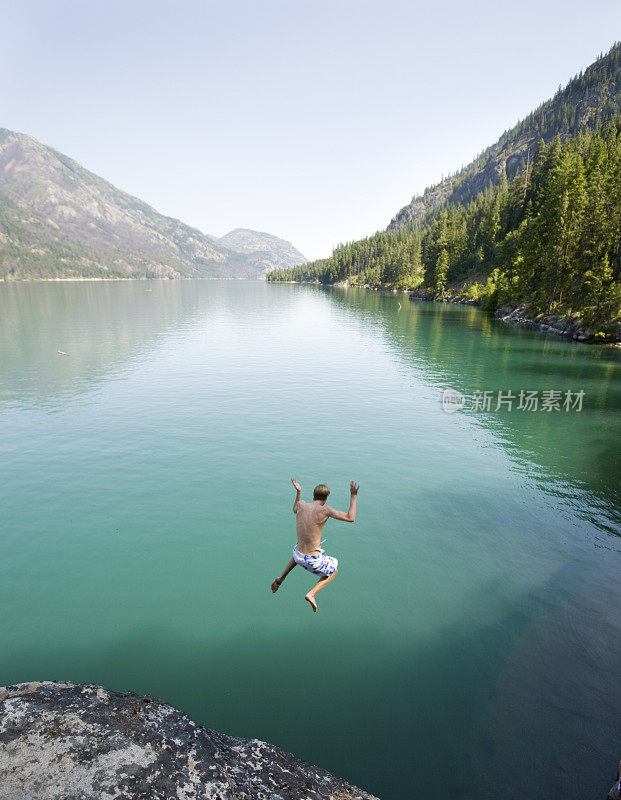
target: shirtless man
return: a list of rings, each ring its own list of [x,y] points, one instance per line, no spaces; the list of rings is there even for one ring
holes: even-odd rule
[[[329,488],[324,484],[317,485],[314,490],[312,504],[301,500],[301,487],[295,479],[291,478],[296,494],[292,512],[296,514],[297,543],[293,550],[293,555],[282,574],[271,583],[271,590],[275,593],[291,570],[298,564],[314,574],[321,576],[318,583],[304,596],[316,613],[317,609],[315,595],[331,581],[337,574],[338,560],[334,557],[326,555],[325,551],[320,547],[322,530],[329,517],[343,521],[354,522],[356,514],[356,498],[359,488],[352,480],[350,487],[350,505],[347,513],[335,510],[325,505],[330,492]]]

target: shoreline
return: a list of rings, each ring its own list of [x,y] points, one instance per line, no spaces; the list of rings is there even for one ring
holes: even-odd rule
[[[621,341],[613,338],[606,338],[598,339],[592,329],[587,326],[583,326],[571,315],[562,316],[541,314],[533,318],[528,315],[524,306],[501,306],[495,310],[494,316],[507,324],[522,327],[526,327],[543,332],[566,338],[579,343],[621,347]]]
[[[614,338],[597,338],[597,334],[590,328],[582,324],[578,316],[570,314],[558,315],[541,313],[534,316],[530,315],[526,304],[511,303],[499,306],[492,312],[486,312],[509,326],[529,328],[544,333],[548,333],[583,344],[592,344],[610,346],[621,346],[621,340]],[[431,302],[443,302],[481,307],[480,301],[463,298],[447,298],[444,300]],[[413,291],[409,293],[409,300],[418,300],[429,301],[431,299]]]
[[[525,327],[543,333],[547,333],[583,344],[590,344],[611,347],[621,347],[621,339],[608,335],[598,338],[597,333],[587,326],[582,324],[578,316],[570,314],[558,315],[541,313],[530,317],[526,304],[513,303],[509,305],[501,305],[492,312],[486,312],[506,324],[516,327]],[[389,287],[363,285],[357,288],[367,288],[377,291],[388,291],[392,293],[407,293],[410,301],[415,300],[430,302],[443,302],[460,305],[468,305],[481,308],[481,303],[477,300],[457,297],[453,298],[449,297],[439,301],[429,297],[415,289],[409,289],[400,290]],[[332,285],[348,287],[349,283],[341,283]]]
[[[68,282],[127,282],[134,281],[138,282],[161,281],[167,281],[171,282],[182,281],[202,281],[206,280],[213,281],[225,280],[230,281],[254,281],[254,278],[241,278],[197,277],[197,278],[181,276],[172,278],[167,276],[153,277],[131,277],[111,276],[109,277],[46,277],[12,278],[8,279],[0,277],[0,283],[10,284],[15,283]],[[259,283],[263,278],[258,278]]]
[[[570,314],[561,315],[539,314],[533,317],[528,315],[526,304],[500,305],[494,312],[483,312],[508,325],[527,328],[579,343],[609,347],[621,347],[621,338],[596,338],[596,333],[590,328],[581,324],[579,318]],[[394,294],[407,294],[410,301],[438,302],[472,306],[481,308],[480,301],[466,298],[446,298],[442,300],[435,300],[415,289],[397,289],[389,285],[350,284],[348,280],[330,284],[322,284],[318,281],[286,281],[290,283],[324,285],[341,288],[356,288]]]
[[[578,317],[568,314],[561,316],[550,314],[539,314],[532,318],[527,312],[527,307],[523,304],[513,304],[498,307],[494,312],[488,312],[495,318],[508,325],[527,328],[565,338],[583,344],[592,344],[610,347],[621,347],[621,338],[597,338],[596,332],[587,326],[582,326]],[[440,301],[433,299],[414,289],[397,289],[388,285],[351,284],[347,281],[342,281],[332,284],[322,284],[318,281],[291,281],[277,281],[277,283],[323,285],[341,288],[355,288],[394,294],[408,294],[410,301],[440,302],[481,307],[479,300],[455,297],[448,297]],[[163,277],[159,278],[110,276],[106,277],[96,277],[76,276],[64,277],[0,278],[0,283],[9,284],[13,283],[54,282],[117,282],[128,281],[145,282],[159,280],[171,281],[218,280],[241,280],[236,278],[222,279],[215,278]]]
[[[31,278],[12,278],[10,279],[0,278],[0,283],[19,283],[42,282],[83,282],[104,281],[151,280],[146,278],[141,278],[105,277],[61,277],[51,278],[33,277]]]

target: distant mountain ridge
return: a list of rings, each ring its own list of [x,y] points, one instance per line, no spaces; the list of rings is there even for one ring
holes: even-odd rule
[[[218,244],[233,252],[245,255],[253,258],[254,263],[263,267],[266,274],[273,270],[304,263],[308,260],[289,242],[268,233],[255,231],[243,228],[237,228],[217,240]]]
[[[594,128],[621,113],[621,43],[615,43],[607,54],[601,56],[583,72],[572,79],[550,99],[501,136],[498,141],[486,149],[467,166],[433,186],[426,189],[422,196],[416,196],[394,216],[387,230],[395,231],[411,222],[420,222],[430,212],[444,204],[452,205],[470,202],[491,183],[498,184],[505,176],[509,181],[533,159],[539,140],[550,143],[557,134],[563,141],[583,128]]]
[[[79,163],[28,135],[0,128],[0,278],[98,277],[239,278],[263,278],[272,268],[299,265],[307,260],[290,243],[268,234],[238,228],[219,239],[159,213],[145,202],[115,187],[107,181],[84,168]]]

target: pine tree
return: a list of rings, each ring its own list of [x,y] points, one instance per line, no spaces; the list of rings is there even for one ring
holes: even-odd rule
[[[449,268],[449,260],[447,250],[443,247],[437,258],[434,273],[434,291],[436,299],[443,299],[445,294],[447,281],[447,275]]]

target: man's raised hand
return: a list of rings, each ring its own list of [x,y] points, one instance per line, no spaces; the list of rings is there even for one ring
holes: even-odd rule
[[[359,485],[358,485],[353,481],[351,481],[350,486],[350,491],[351,495],[357,495],[359,489]]]
[[[301,487],[299,483],[293,478],[291,478],[291,481],[293,485],[297,492],[301,492]]]

